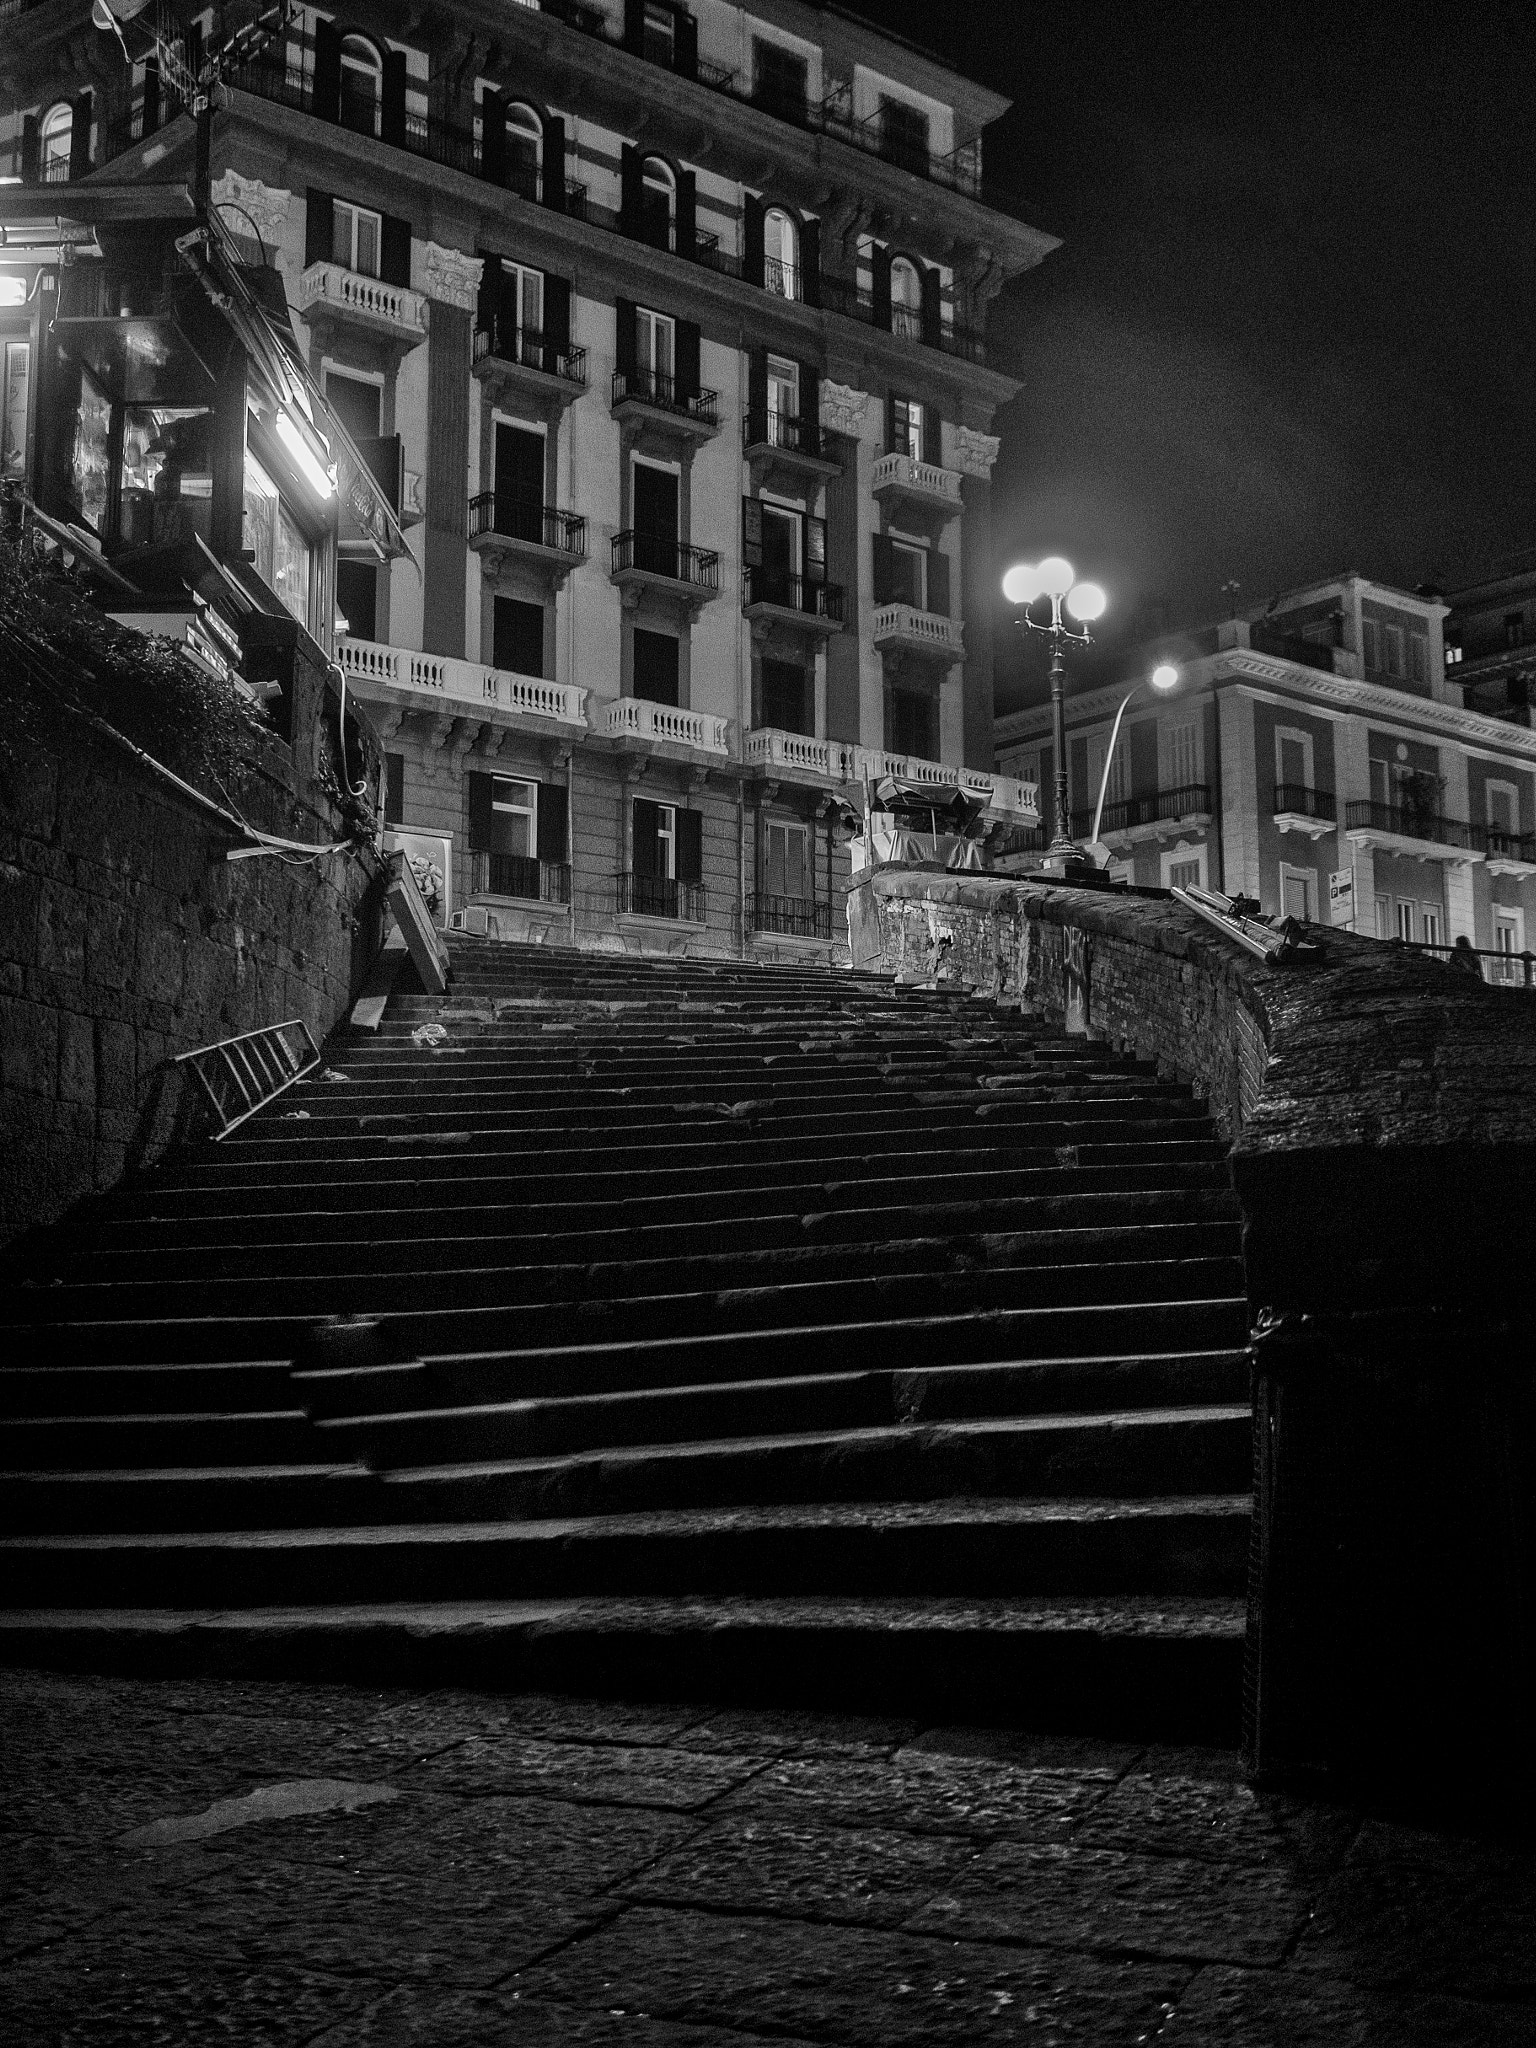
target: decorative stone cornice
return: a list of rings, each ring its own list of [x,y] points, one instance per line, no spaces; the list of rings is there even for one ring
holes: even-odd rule
[[[473,311],[476,306],[483,265],[481,259],[433,242],[416,245],[413,254],[413,269],[416,279],[415,288],[430,298],[466,311]]]
[[[954,466],[963,473],[988,480],[1000,449],[1000,438],[960,424],[955,430]]]
[[[233,170],[226,170],[213,185],[211,194],[215,207],[229,209],[225,224],[235,235],[245,235],[253,227],[263,243],[270,247],[280,241],[287,220],[293,194],[287,189],[268,187],[259,180],[245,178]]]
[[[830,381],[823,381],[820,387],[820,424],[826,429],[853,437],[858,436],[869,399],[868,393]]]

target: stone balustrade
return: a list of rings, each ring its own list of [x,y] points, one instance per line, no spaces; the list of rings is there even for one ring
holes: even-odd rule
[[[729,755],[729,723],[727,719],[633,697],[623,697],[609,703],[602,728],[609,736],[675,744],[693,750],[723,756]]]
[[[338,314],[350,315],[399,335],[424,338],[427,331],[426,298],[420,293],[328,262],[309,264],[300,277],[298,301],[301,312],[320,306]]]
[[[466,661],[347,637],[337,642],[337,659],[350,682],[381,685],[436,701],[452,700],[467,707],[540,718],[585,730],[587,690]]]

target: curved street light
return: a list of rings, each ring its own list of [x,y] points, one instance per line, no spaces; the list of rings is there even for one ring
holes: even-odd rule
[[[1019,563],[1008,570],[1001,583],[1005,598],[1019,610],[1014,622],[1021,631],[1038,631],[1051,636],[1050,679],[1055,777],[1055,822],[1048,854],[1064,862],[1083,858],[1069,831],[1069,781],[1065,747],[1064,709],[1065,647],[1091,645],[1088,624],[1102,615],[1108,602],[1104,590],[1094,582],[1077,582],[1071,563],[1061,556],[1049,556],[1036,565]],[[1036,624],[1028,610],[1039,599],[1050,598],[1051,624]],[[1068,611],[1082,629],[1076,632],[1062,622],[1063,602]]]
[[[1116,713],[1107,748],[1089,843],[1090,852],[1100,845],[1099,832],[1106,795],[1114,759],[1115,748],[1124,714],[1128,706],[1144,687],[1149,687],[1165,695],[1176,688],[1181,678],[1179,669],[1173,663],[1163,662],[1154,669],[1149,677],[1139,680],[1122,700]],[[1095,853],[1096,865],[1107,865],[1107,861],[1099,862]]]

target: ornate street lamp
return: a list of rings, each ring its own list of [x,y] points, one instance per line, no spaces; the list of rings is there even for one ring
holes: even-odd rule
[[[1050,680],[1055,771],[1055,829],[1046,855],[1055,864],[1081,863],[1086,857],[1070,836],[1069,781],[1065,746],[1064,695],[1066,645],[1087,646],[1092,641],[1086,625],[1103,614],[1107,600],[1102,587],[1090,582],[1077,583],[1072,565],[1064,557],[1050,556],[1037,565],[1019,564],[1009,569],[1003,579],[1003,595],[1019,609],[1015,622],[1021,631],[1035,630],[1050,635]],[[1051,624],[1041,626],[1030,615],[1030,607],[1043,596],[1051,599]],[[1083,629],[1075,632],[1062,622],[1062,603]]]
[[[1143,687],[1149,686],[1164,695],[1174,690],[1180,681],[1180,671],[1173,663],[1163,662],[1154,669],[1150,676],[1137,682],[1122,700],[1116,714],[1105,755],[1104,766],[1094,814],[1088,850],[1098,865],[1107,865],[1107,858],[1100,862],[1098,856],[1100,824],[1114,759],[1116,742],[1126,709]]]

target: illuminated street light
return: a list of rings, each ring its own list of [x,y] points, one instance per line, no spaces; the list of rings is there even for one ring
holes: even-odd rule
[[[1050,678],[1055,776],[1055,821],[1047,856],[1063,865],[1083,857],[1069,833],[1069,782],[1065,744],[1064,707],[1065,646],[1086,646],[1092,643],[1086,624],[1102,615],[1108,602],[1102,587],[1090,582],[1077,583],[1072,564],[1061,556],[1049,556],[1036,565],[1018,564],[1009,569],[1003,579],[1003,595],[1019,609],[1015,622],[1021,631],[1037,630],[1051,635]],[[1051,599],[1051,624],[1039,625],[1029,616],[1029,606],[1042,597]],[[1063,599],[1068,612],[1083,625],[1076,633],[1062,622]]]
[[[1117,710],[1105,756],[1104,767],[1096,804],[1088,849],[1098,865],[1107,865],[1107,848],[1103,862],[1098,859],[1100,825],[1119,732],[1126,709],[1143,687],[1149,686],[1163,695],[1176,688],[1181,678],[1179,669],[1171,663],[1165,662],[1155,667],[1150,676],[1137,683],[1124,697]]]

